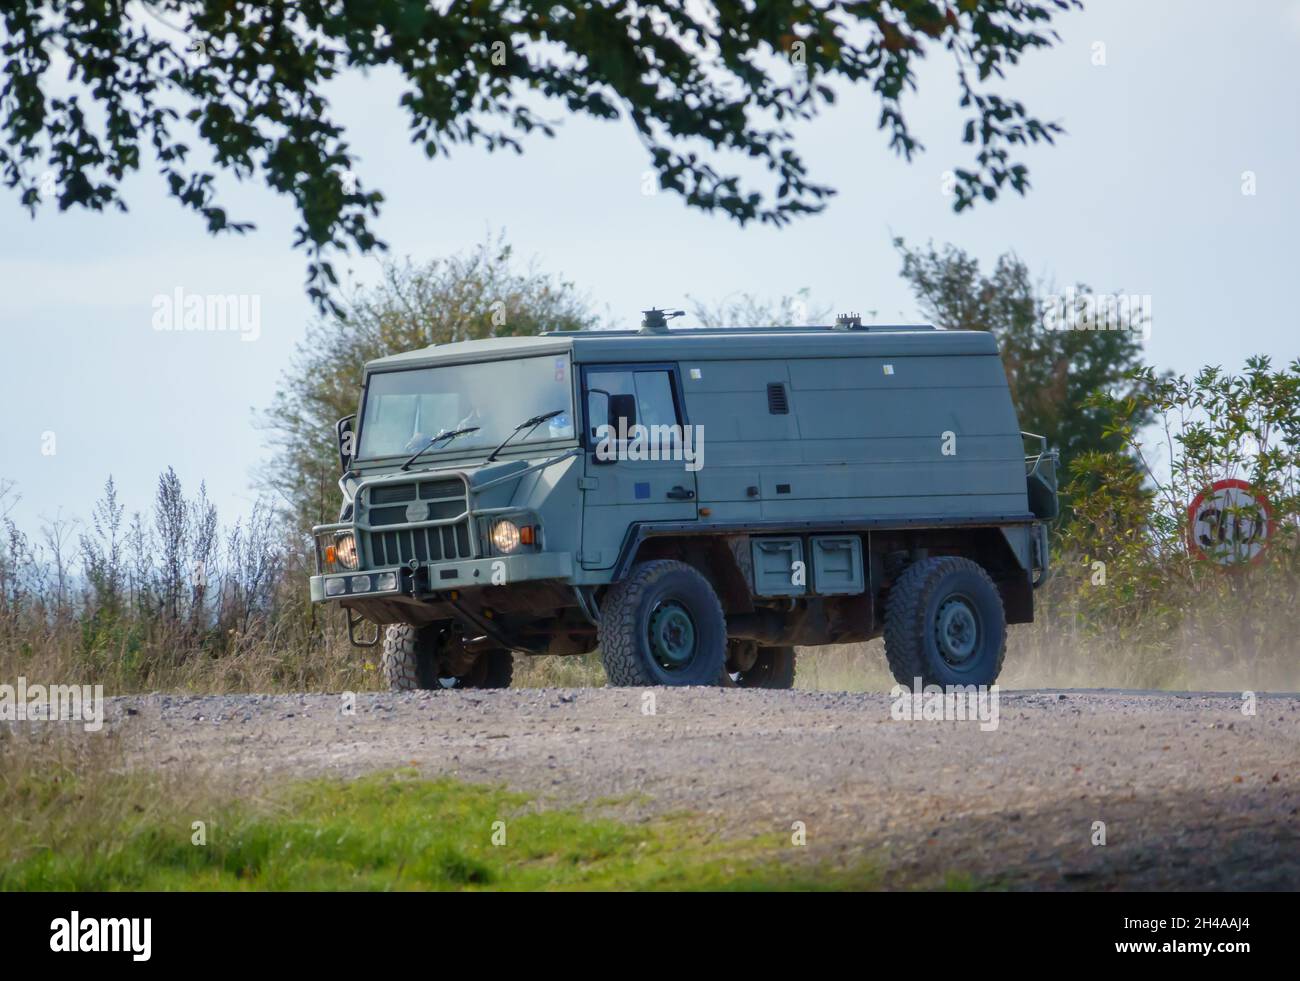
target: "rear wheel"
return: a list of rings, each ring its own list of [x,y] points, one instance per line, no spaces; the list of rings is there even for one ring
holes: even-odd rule
[[[445,659],[441,657],[443,630],[437,626],[416,627],[409,624],[394,624],[386,627],[382,658],[382,668],[391,691],[403,691],[472,688],[507,688],[511,684],[513,669],[513,653],[503,649],[486,651],[477,655],[462,674],[453,674]]]
[[[511,685],[513,670],[513,653],[508,650],[489,650],[478,655],[469,671],[461,676],[443,675],[438,678],[439,685],[444,688],[507,688]]]
[[[949,556],[921,560],[908,567],[891,588],[886,607],[884,638],[886,655],[895,680],[910,687],[918,677],[923,685],[991,685],[999,675],[1005,653],[1006,635],[1005,613],[997,587],[982,567],[969,559]]]
[[[726,687],[789,689],[793,687],[796,663],[795,649],[790,646],[764,647],[752,641],[734,640],[728,643],[728,657],[722,683]]]
[[[636,565],[628,577],[611,587],[601,605],[599,640],[609,684],[618,686],[672,685],[717,685],[722,676],[726,657],[726,625],[721,605],[710,583],[698,570],[678,560],[657,560]]]

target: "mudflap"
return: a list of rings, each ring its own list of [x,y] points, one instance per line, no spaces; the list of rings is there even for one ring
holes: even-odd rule
[[[1033,589],[1037,589],[1046,582],[1049,577],[1050,553],[1048,534],[1048,527],[1046,521],[1033,524],[1031,537],[1032,547],[1032,575],[1031,582]]]

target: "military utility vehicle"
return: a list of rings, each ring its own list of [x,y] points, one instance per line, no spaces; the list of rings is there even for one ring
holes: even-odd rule
[[[317,527],[312,600],[345,607],[354,644],[383,647],[382,666],[393,690],[508,686],[513,655],[578,655],[599,649],[611,685],[707,685],[789,688],[794,680],[796,648],[864,641],[882,635],[891,672],[903,684],[992,684],[1003,663],[1007,624],[1032,621],[1035,589],[1048,565],[1047,526],[1057,513],[1055,455],[1040,437],[1028,457],[994,339],[986,332],[864,325],[849,316],[828,327],[668,329],[663,311],[651,310],[639,330],[583,331],[449,343],[367,363],[359,413],[338,423],[344,504],[338,523]]]

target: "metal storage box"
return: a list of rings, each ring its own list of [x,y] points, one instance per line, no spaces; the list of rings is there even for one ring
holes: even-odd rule
[[[810,539],[811,560],[813,577],[813,590],[820,595],[846,595],[862,593],[865,589],[864,569],[862,555],[862,542],[859,536],[816,536]]]
[[[802,540],[797,537],[754,538],[751,543],[754,575],[754,593],[761,596],[784,596],[803,595],[807,590],[805,569],[802,584],[794,584],[795,562],[803,562]]]

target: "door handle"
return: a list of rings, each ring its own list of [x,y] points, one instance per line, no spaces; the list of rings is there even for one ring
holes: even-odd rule
[[[696,492],[678,485],[669,490],[666,495],[669,498],[675,500],[693,500]]]

